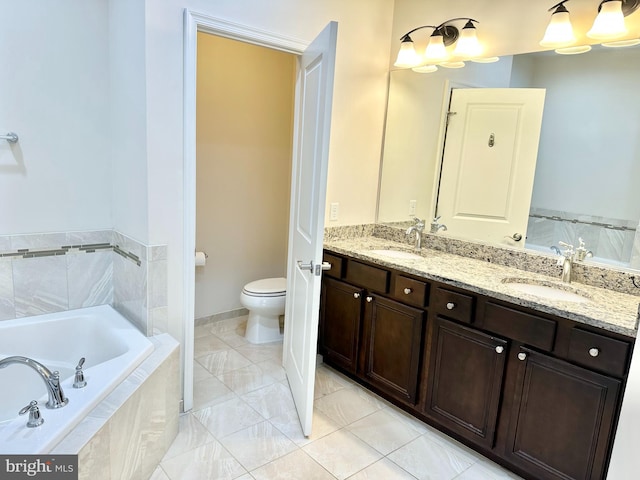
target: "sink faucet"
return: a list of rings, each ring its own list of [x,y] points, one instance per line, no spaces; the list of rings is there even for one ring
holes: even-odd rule
[[[579,246],[576,250],[575,255],[576,253],[576,260],[580,261],[584,261],[586,257],[587,258],[593,257],[593,252],[591,251],[586,249],[584,240],[580,237],[579,238]]]
[[[437,216],[432,220],[430,229],[430,233],[436,233],[441,229],[445,231],[447,231],[447,229],[446,225],[438,223],[438,222],[441,217],[442,216]]]
[[[0,360],[0,368],[5,368],[11,364],[23,364],[32,368],[39,374],[45,383],[49,397],[45,407],[52,409],[63,407],[69,402],[65,396],[60,384],[59,371],[52,372],[46,367],[40,363],[30,358],[21,356],[11,356]]]
[[[558,241],[560,246],[565,247],[558,259],[557,265],[562,266],[562,281],[566,283],[570,283],[571,281],[572,268],[575,254],[574,246],[561,241]]]
[[[407,229],[406,234],[407,235],[415,234],[415,248],[420,249],[421,247],[422,233],[425,227],[425,221],[415,217],[414,220],[415,224]]]

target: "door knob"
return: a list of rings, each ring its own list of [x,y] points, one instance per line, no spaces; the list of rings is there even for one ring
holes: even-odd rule
[[[496,353],[500,354],[504,352],[504,347],[499,345],[500,346],[496,346],[495,349]]]
[[[301,271],[302,270],[307,270],[313,272],[313,268],[314,266],[313,261],[307,262],[309,263],[304,263],[301,261],[297,261],[297,264]]]
[[[356,299],[360,298],[361,294],[359,292],[355,292],[353,295],[354,298]]]
[[[598,348],[592,348],[588,350],[590,351],[589,352],[590,356],[595,357],[597,357],[599,355],[600,351]]]
[[[370,303],[372,302],[373,298],[371,296],[367,296],[366,299],[367,302]]]
[[[448,302],[446,305],[446,308],[449,310],[453,310],[455,308],[456,304],[452,302]]]
[[[408,295],[412,293],[412,289],[410,288],[404,288],[403,292]]]
[[[517,356],[520,361],[524,361],[527,357],[527,354],[523,352],[519,352]]]

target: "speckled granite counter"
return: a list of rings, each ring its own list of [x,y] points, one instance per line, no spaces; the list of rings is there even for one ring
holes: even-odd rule
[[[421,258],[393,258],[383,255],[372,253],[371,250],[396,250],[416,253],[414,249],[405,244],[366,235],[360,237],[324,239],[325,249],[387,267],[398,269],[417,276],[445,283],[543,312],[564,317],[575,321],[636,338],[639,315],[639,297],[578,283],[564,284],[558,279],[552,277],[429,249],[421,249],[420,254]],[[576,293],[589,299],[585,302],[551,300],[517,291],[508,283],[503,282],[504,278],[515,279],[522,282],[532,281]]]

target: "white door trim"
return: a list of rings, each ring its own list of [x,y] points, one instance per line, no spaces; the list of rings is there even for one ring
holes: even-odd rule
[[[183,267],[183,346],[182,350],[183,360],[183,411],[191,410],[193,405],[194,329],[195,275],[194,253],[195,249],[196,209],[196,76],[197,54],[197,32],[201,31],[236,40],[299,55],[308,47],[307,42],[220,19],[185,9],[184,14],[184,72],[183,100],[184,104],[183,133],[184,137],[183,154],[184,158],[183,171]]]

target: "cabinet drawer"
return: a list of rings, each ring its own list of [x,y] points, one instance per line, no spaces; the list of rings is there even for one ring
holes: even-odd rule
[[[428,284],[424,282],[400,275],[396,276],[393,293],[394,297],[404,303],[422,308],[426,305],[428,289]]]
[[[329,270],[325,271],[324,275],[340,279],[343,274],[345,261],[340,257],[328,253],[324,253],[323,257],[323,261],[331,264],[331,268]]]
[[[349,261],[347,265],[346,276],[347,281],[372,290],[383,293],[388,293],[389,279],[390,274],[387,270],[368,265],[355,261]]]
[[[604,336],[596,333],[574,328],[571,332],[568,358],[573,361],[589,368],[618,376],[622,376],[626,373],[626,369],[630,347],[629,343]]]
[[[436,287],[431,305],[437,313],[452,319],[467,323],[472,323],[475,303],[475,297],[450,290],[440,287]]]
[[[482,327],[487,330],[521,342],[527,345],[536,347],[548,351],[552,351],[554,346],[557,326],[555,321],[544,318],[507,307],[489,302],[487,302]]]

